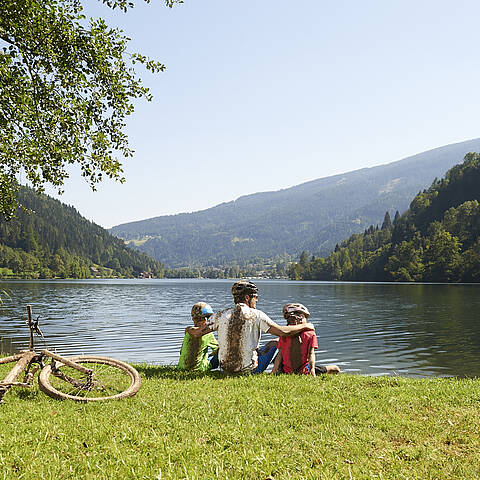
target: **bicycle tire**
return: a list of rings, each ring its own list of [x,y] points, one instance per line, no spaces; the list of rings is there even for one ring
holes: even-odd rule
[[[40,390],[52,398],[63,400],[68,399],[79,402],[85,402],[115,400],[120,400],[135,395],[141,386],[141,379],[139,373],[131,366],[121,361],[107,357],[83,355],[67,358],[95,371],[96,388],[79,388],[64,380],[54,375],[50,364],[45,366],[41,371],[38,380]],[[80,382],[86,375],[73,368],[57,362],[56,369]],[[103,392],[103,396],[88,396],[91,395],[98,395],[99,390]]]

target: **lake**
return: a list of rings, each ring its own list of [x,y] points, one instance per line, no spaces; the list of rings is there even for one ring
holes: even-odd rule
[[[319,341],[317,364],[336,363],[346,372],[367,375],[401,375],[415,377],[445,376],[480,377],[480,285],[384,284],[378,283],[300,282],[259,280],[260,291],[258,308],[265,311],[275,322],[285,324],[281,312],[283,304],[293,301],[303,303],[309,308]],[[28,346],[28,330],[25,325],[27,303],[32,305],[34,317],[38,317],[49,348],[64,354],[100,354],[128,361],[156,364],[173,364],[177,362],[185,327],[191,324],[190,311],[192,305],[198,301],[209,302],[215,311],[232,305],[231,280],[208,280],[137,279],[125,280],[2,281],[0,287],[8,293],[0,310],[0,344],[2,352],[13,352]],[[268,340],[271,336],[263,335],[262,340]]]

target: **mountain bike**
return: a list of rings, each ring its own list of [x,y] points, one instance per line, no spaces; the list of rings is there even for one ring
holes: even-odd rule
[[[110,358],[92,355],[81,355],[66,358],[46,349],[36,352],[34,348],[34,334],[40,335],[46,343],[38,324],[39,319],[33,320],[31,305],[27,305],[27,318],[26,322],[30,330],[29,350],[22,350],[17,354],[0,359],[0,364],[16,363],[0,384],[0,403],[11,387],[21,387],[30,388],[33,384],[34,376],[39,371],[38,384],[41,391],[53,398],[61,400],[68,399],[80,402],[119,400],[135,395],[141,386],[141,378],[136,369],[124,362]],[[23,381],[17,381],[23,372]]]

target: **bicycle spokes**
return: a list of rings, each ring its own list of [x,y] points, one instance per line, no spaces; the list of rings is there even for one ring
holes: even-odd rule
[[[67,395],[90,397],[107,397],[115,395],[124,391],[130,385],[131,381],[130,377],[125,372],[118,368],[104,363],[94,362],[83,362],[82,360],[81,365],[91,370],[91,373],[86,374],[66,365],[55,362],[55,365],[51,367],[52,371],[50,380],[53,388]]]

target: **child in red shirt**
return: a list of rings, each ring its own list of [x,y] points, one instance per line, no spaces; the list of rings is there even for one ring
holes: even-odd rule
[[[314,331],[304,331],[298,335],[290,337],[280,337],[278,344],[279,351],[273,367],[272,373],[289,373],[304,374],[314,376],[320,373],[337,373],[341,370],[335,365],[328,365],[320,367],[315,367],[315,349],[319,347],[316,335]],[[289,325],[294,325],[306,322],[310,314],[307,308],[303,305],[299,303],[291,303],[283,306],[283,315]]]

